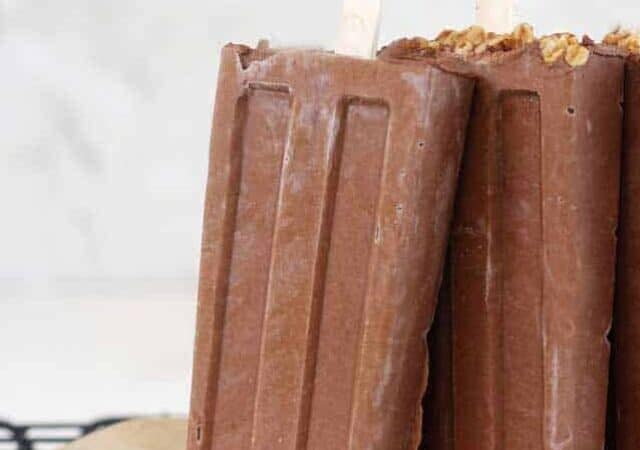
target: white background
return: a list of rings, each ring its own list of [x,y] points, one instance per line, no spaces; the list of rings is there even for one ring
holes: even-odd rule
[[[210,122],[220,46],[229,41],[251,43],[265,36],[277,44],[332,47],[340,11],[341,0],[189,0],[0,0],[0,415],[17,421],[88,420],[105,414],[187,412],[199,244]],[[616,24],[640,25],[640,6],[636,0],[560,1],[526,0],[517,4],[518,20],[533,23],[541,34],[567,29],[599,38]],[[380,43],[406,35],[434,36],[442,27],[462,27],[473,21],[473,1],[385,0]]]

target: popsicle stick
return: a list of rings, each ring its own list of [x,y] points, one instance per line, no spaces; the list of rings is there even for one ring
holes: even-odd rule
[[[339,29],[338,40],[336,46],[336,52],[342,54],[366,58],[370,58],[374,56],[377,48],[381,6],[381,0],[344,0],[343,10]]]
[[[484,28],[488,31],[499,33],[506,33],[512,31],[513,27],[514,4],[514,0],[477,0],[476,7],[476,23]]]

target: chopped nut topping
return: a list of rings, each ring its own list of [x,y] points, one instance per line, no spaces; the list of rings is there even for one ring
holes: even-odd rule
[[[467,55],[471,53],[473,51],[474,47],[472,43],[467,41],[468,42],[463,42],[456,45],[455,49],[455,53],[463,55]]]
[[[487,38],[487,34],[483,28],[479,26],[471,26],[467,31],[465,37],[466,42],[471,43],[474,47],[484,42]]]
[[[556,34],[544,37],[540,41],[540,47],[543,59],[548,64],[553,64],[563,56],[565,61],[572,67],[577,67],[587,63],[590,55],[589,50],[585,47],[581,45],[577,37],[571,34],[566,33],[564,34]]]
[[[608,45],[612,45],[635,54],[640,53],[640,35],[620,28],[618,28],[610,33],[604,38],[603,43]]]
[[[522,42],[527,43],[531,43],[535,40],[535,36],[533,28],[531,25],[524,23],[517,26],[514,30],[512,34],[513,38]]]
[[[522,47],[534,41],[535,39],[532,26],[525,24],[517,26],[511,34],[497,35],[495,33],[487,32],[480,26],[472,26],[462,31],[446,30],[440,33],[433,42],[440,49],[447,51],[451,51],[459,55],[466,56],[472,54],[478,55],[488,51],[507,51]]]
[[[499,34],[488,32],[479,26],[472,26],[463,30],[444,30],[432,41],[421,38],[416,38],[402,41],[402,47],[406,53],[415,56],[434,56],[439,52],[452,53],[463,58],[491,53],[506,52],[523,48],[535,42],[536,38],[532,27],[527,24],[519,24],[511,33]],[[567,33],[562,33],[541,38],[538,42],[543,59],[547,64],[552,64],[563,59],[570,67],[576,67],[586,64],[590,56],[589,41],[584,39],[581,43],[575,35]]]
[[[589,50],[581,45],[577,44],[571,44],[566,50],[565,57],[565,61],[572,67],[576,67],[581,66],[586,64],[588,60],[590,55]]]

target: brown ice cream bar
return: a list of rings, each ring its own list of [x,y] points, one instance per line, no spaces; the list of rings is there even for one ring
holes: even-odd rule
[[[420,438],[421,415],[420,401],[426,385],[426,333],[432,317],[442,267],[474,81],[436,68],[345,57],[318,51],[252,49],[231,44],[223,49],[213,127],[202,253],[196,345],[188,444],[189,450],[280,449],[415,449]]]
[[[624,108],[625,112],[621,203],[618,250],[618,257],[614,322],[615,336],[614,347],[613,378],[615,390],[612,394],[611,414],[614,420],[611,425],[615,435],[611,448],[618,450],[637,450],[640,446],[640,268],[640,58],[640,36],[618,30],[608,35],[605,41],[610,49],[620,49],[626,57],[626,74]]]
[[[441,389],[426,400],[430,423],[426,424],[426,448],[441,450],[553,449],[596,450],[603,449],[609,356],[608,334],[612,315],[622,122],[623,62],[619,57],[606,55],[588,42],[581,43],[569,35],[557,35],[537,41],[527,27],[520,27],[510,36],[491,36],[476,28],[467,31],[473,36],[442,34],[439,43],[417,39],[397,41],[382,52],[382,59],[440,66],[453,72],[471,74],[478,78],[452,229],[450,279],[441,300],[452,304],[440,307],[446,317],[437,319],[437,344],[445,347],[434,351],[433,380]]]

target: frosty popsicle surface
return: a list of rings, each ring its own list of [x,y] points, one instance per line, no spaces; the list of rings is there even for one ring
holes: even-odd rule
[[[478,77],[454,219],[449,280],[440,300],[452,303],[440,310],[451,315],[441,320],[436,341],[450,350],[433,352],[445,360],[433,365],[443,372],[433,374],[433,379],[452,395],[435,394],[424,403],[435,410],[426,426],[427,448],[439,450],[555,449],[596,450],[603,449],[609,352],[607,336],[612,316],[618,208],[622,118],[623,60],[571,35],[557,35],[535,40],[529,27],[522,26],[506,36],[487,33],[476,26],[462,32],[446,31],[435,41],[415,39],[397,41],[382,52],[383,59],[438,66]]]
[[[196,346],[188,449],[413,449],[419,441],[421,421],[420,400],[426,384],[426,351],[424,338],[431,320],[440,277],[474,81],[436,69],[342,56],[319,51],[255,49],[229,44],[223,51],[215,110],[202,253]]]

